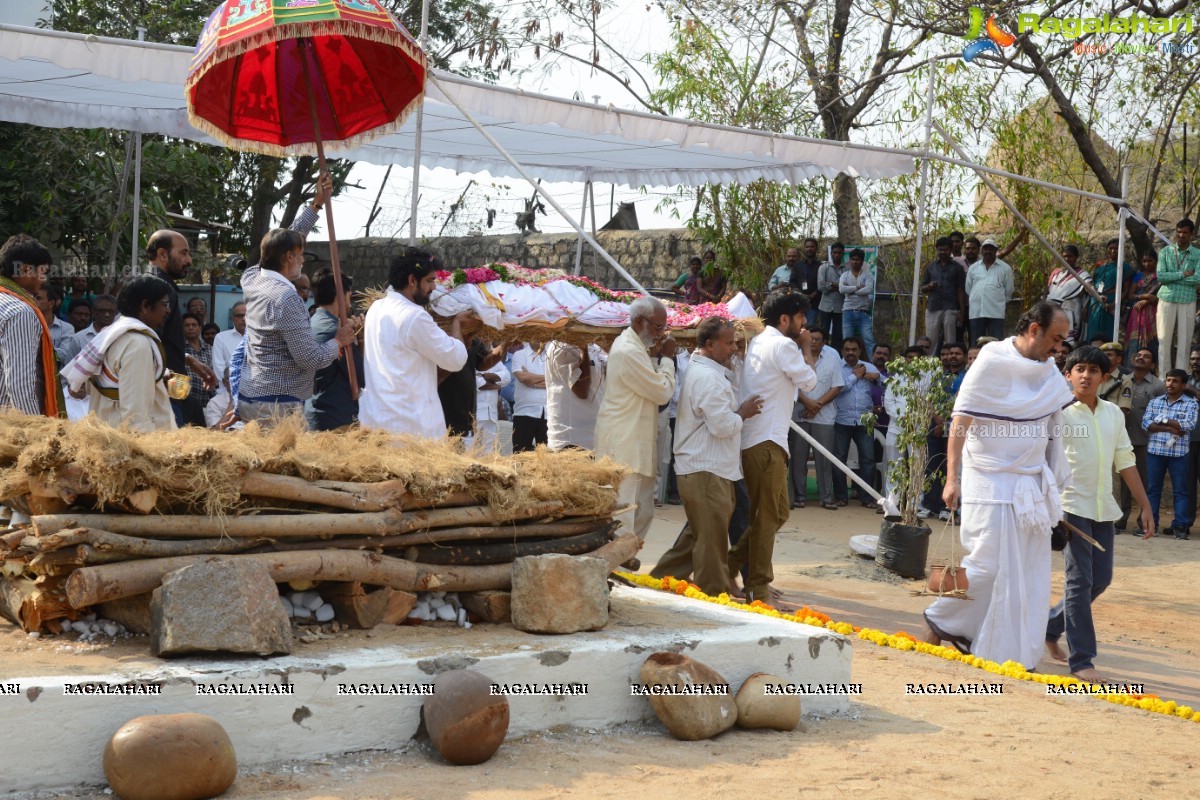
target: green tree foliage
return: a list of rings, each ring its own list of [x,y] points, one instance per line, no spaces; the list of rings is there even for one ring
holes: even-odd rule
[[[281,159],[157,136],[144,136],[139,242],[131,241],[133,173],[128,160],[130,134],[103,130],[47,129],[0,123],[0,187],[7,189],[0,198],[0,231],[24,231],[91,266],[129,264],[131,253],[142,250],[147,234],[167,223],[167,211],[230,227],[215,243],[221,251],[251,254],[272,224],[289,225],[303,203],[312,198],[317,175],[315,158]],[[49,0],[51,16],[42,23],[59,30],[131,39],[144,27],[146,41],[192,46],[215,3],[181,0]],[[493,4],[478,0],[452,0],[430,4],[430,61],[436,66],[490,80],[509,67],[509,40],[516,36]],[[394,0],[388,4],[415,36],[420,29],[420,0]],[[353,162],[330,161],[336,193],[347,185]]]
[[[928,489],[934,476],[927,473],[929,423],[934,416],[948,420],[953,405],[947,377],[938,358],[929,356],[910,359],[897,358],[887,364],[889,375],[887,391],[895,395],[902,410],[889,424],[897,431],[896,446],[900,453],[909,455],[893,460],[889,466],[889,476],[896,495],[895,499],[901,511],[902,524],[913,526],[920,524],[917,513],[921,498]]]
[[[708,122],[775,130],[792,127],[796,71],[784,63],[768,63],[765,46],[739,56],[710,28],[695,19],[678,25],[672,35],[672,48],[655,58],[652,66],[663,87],[649,93],[650,100],[668,113]],[[761,291],[774,268],[782,263],[786,249],[796,245],[796,234],[822,230],[827,182],[817,179],[795,186],[762,179],[749,184],[707,185],[688,196],[673,198],[676,204],[691,198],[695,203],[687,224],[720,253],[719,262],[735,285],[753,291]]]

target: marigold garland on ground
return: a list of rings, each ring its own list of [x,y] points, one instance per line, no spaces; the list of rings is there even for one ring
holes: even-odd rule
[[[747,604],[732,599],[725,592],[714,598],[686,581],[666,577],[660,580],[647,575],[617,572],[619,576],[637,585],[748,612],[827,629],[843,635],[853,635],[879,646],[934,655],[950,661],[957,661],[992,673],[1020,680],[1059,686],[1088,684],[1074,677],[1030,672],[1022,665],[1011,661],[1000,664],[967,654],[962,654],[954,648],[928,644],[903,631],[893,634],[834,621],[828,616],[805,606],[793,613],[784,613],[760,601]],[[1100,698],[1111,703],[1128,706],[1200,723],[1200,712],[1172,701],[1164,701],[1152,694],[1090,693],[1085,696]]]

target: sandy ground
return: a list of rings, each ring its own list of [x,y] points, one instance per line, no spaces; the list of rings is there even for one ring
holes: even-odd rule
[[[367,753],[243,773],[225,798],[363,800],[370,798],[505,798],[628,797],[632,794],[719,796],[750,791],[785,797],[875,796],[905,798],[929,791],[964,797],[1146,798],[1190,795],[1200,783],[1200,725],[1086,698],[1046,696],[1045,686],[1003,678],[934,657],[882,648],[855,639],[853,679],[864,686],[846,717],[807,718],[793,733],[732,731],[705,742],[677,742],[656,725],[596,731],[555,731],[508,741],[488,764],[467,768],[447,767],[424,743],[414,742],[402,751]],[[1200,675],[1194,667],[1200,610],[1195,588],[1200,542],[1117,536],[1115,583],[1094,605],[1099,645],[1098,669],[1111,678],[1145,683],[1147,692],[1200,708]],[[878,532],[879,516],[857,507],[830,511],[811,507],[795,511],[780,534],[776,552],[776,583],[789,597],[844,621],[890,631],[920,631],[920,613],[930,600],[910,594],[916,587],[848,553],[849,535]],[[35,641],[13,631],[0,635],[0,664],[7,675],[79,672],[106,661],[144,658],[144,643],[66,648],[62,641]],[[645,570],[670,545],[684,518],[680,507],[661,508],[641,557]],[[1002,695],[937,697],[905,694],[906,683],[1001,683]],[[37,797],[104,798],[102,790],[81,790],[68,795],[41,794]],[[1062,559],[1055,556],[1055,592],[1062,590]],[[1066,668],[1045,660],[1038,669],[1062,674]],[[950,535],[940,538],[942,550],[949,551]]]

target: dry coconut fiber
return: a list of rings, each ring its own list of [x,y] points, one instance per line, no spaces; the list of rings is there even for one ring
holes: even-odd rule
[[[544,449],[508,457],[464,453],[460,441],[397,437],[380,431],[353,429],[343,432],[307,432],[302,419],[296,416],[269,430],[252,423],[233,433],[193,427],[149,433],[112,428],[92,416],[75,423],[0,410],[0,499],[26,494],[30,478],[53,482],[68,469],[88,482],[100,508],[117,504],[138,490],[153,488],[174,511],[220,516],[237,511],[243,502],[239,487],[240,476],[251,470],[305,479],[370,483],[399,480],[413,497],[433,504],[453,493],[466,491],[498,511],[528,507],[538,501],[559,500],[569,514],[605,517],[613,509],[622,468],[607,459],[597,460],[584,451],[550,452]]]

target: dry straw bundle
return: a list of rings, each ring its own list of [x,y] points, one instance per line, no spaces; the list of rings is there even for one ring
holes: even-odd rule
[[[31,630],[91,605],[151,591],[168,572],[207,558],[259,559],[280,582],[300,579],[354,581],[408,591],[504,589],[509,583],[511,561],[519,556],[552,552],[597,555],[619,565],[635,553],[639,543],[631,534],[610,541],[621,467],[576,450],[553,453],[543,449],[510,457],[464,453],[461,441],[396,437],[362,428],[338,433],[310,433],[296,417],[268,430],[252,423],[235,434],[196,428],[146,434],[109,427],[92,417],[75,423],[2,411],[0,415],[0,501],[32,515],[32,527],[0,533],[0,612]]]

